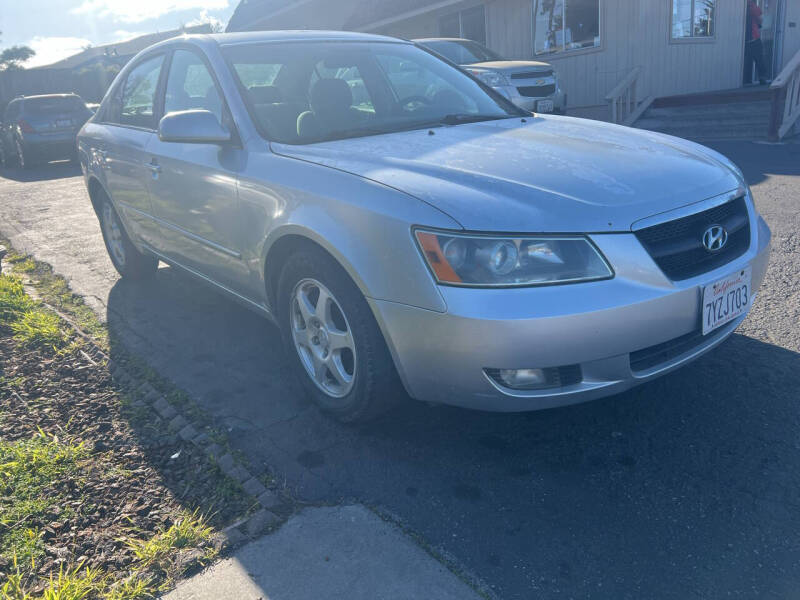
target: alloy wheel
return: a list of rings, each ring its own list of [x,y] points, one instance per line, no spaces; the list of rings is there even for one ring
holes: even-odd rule
[[[329,289],[315,279],[302,279],[295,287],[291,297],[290,323],[295,348],[307,373],[318,388],[331,398],[342,398],[350,392],[355,382],[356,366],[356,350],[352,331],[343,310]]]

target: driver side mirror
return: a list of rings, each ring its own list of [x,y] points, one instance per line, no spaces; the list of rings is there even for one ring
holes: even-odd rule
[[[160,140],[166,142],[204,144],[223,144],[231,141],[231,133],[224,126],[220,124],[216,116],[209,110],[191,110],[170,112],[159,121],[158,134]]]

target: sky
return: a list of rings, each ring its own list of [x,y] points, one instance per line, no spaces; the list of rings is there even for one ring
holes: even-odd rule
[[[26,67],[45,65],[79,52],[88,45],[98,45],[129,39],[142,34],[173,29],[202,22],[214,22],[226,26],[239,0],[0,0],[0,49],[19,44],[28,45],[36,51],[36,56],[26,63]]]

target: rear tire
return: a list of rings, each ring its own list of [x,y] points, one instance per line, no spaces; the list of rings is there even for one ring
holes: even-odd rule
[[[279,279],[277,297],[278,316],[284,343],[293,369],[312,400],[325,412],[344,423],[360,423],[370,421],[390,409],[403,395],[403,389],[385,341],[366,299],[341,266],[321,249],[310,247],[290,254]],[[304,309],[299,306],[305,300]]]
[[[115,268],[123,279],[140,280],[151,278],[157,273],[158,261],[156,257],[142,253],[131,242],[113,205],[108,198],[104,197],[100,203],[98,214],[105,244],[109,255]]]

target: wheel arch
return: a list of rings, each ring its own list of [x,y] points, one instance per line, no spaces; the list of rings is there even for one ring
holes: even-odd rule
[[[293,227],[275,238],[267,247],[263,264],[264,281],[269,306],[275,320],[280,319],[277,301],[278,285],[285,263],[292,254],[304,248],[313,248],[326,254],[343,269],[366,299],[369,309],[389,352],[392,362],[406,393],[411,389],[409,385],[399,357],[381,315],[376,311],[370,298],[366,285],[352,264],[322,237],[312,230],[298,227]]]
[[[100,204],[103,198],[110,198],[110,196],[103,185],[97,177],[93,175],[90,175],[87,182],[87,188],[90,200],[95,211],[96,215],[100,216]]]
[[[339,252],[323,238],[312,230],[302,227],[288,227],[268,241],[265,247],[263,266],[264,281],[266,288],[267,301],[272,311],[277,315],[277,287],[284,266],[290,255],[304,248],[312,248],[322,251],[333,259],[347,274],[364,296],[369,296],[366,285],[352,264]]]

